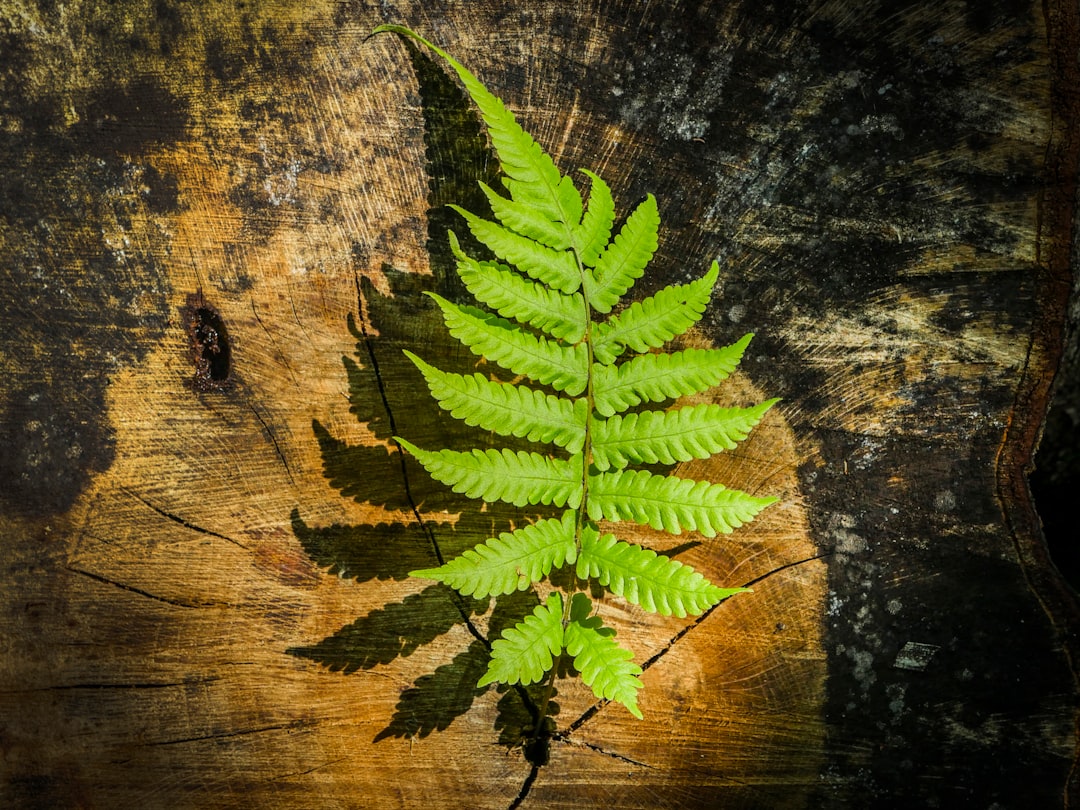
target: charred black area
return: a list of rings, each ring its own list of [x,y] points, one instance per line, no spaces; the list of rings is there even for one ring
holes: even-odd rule
[[[1034,460],[1035,469],[1028,480],[1050,555],[1062,575],[1074,590],[1080,591],[1080,547],[1073,508],[1080,489],[1080,330],[1074,325],[1062,365],[1058,372],[1054,396],[1047,414],[1041,441]],[[1076,286],[1073,297],[1073,313],[1080,312],[1080,285]]]
[[[90,154],[100,156],[122,155],[132,157],[139,157],[156,146],[177,142],[185,136],[190,119],[187,101],[173,94],[156,76],[144,75],[122,82],[112,83],[94,90],[83,100],[78,123],[72,127],[70,134],[75,145]]]
[[[6,406],[0,414],[0,497],[8,508],[27,515],[44,515],[62,513],[71,506],[96,473],[108,468],[115,455],[113,431],[105,418],[105,394],[103,386],[76,385],[77,364],[72,363],[65,369],[53,368],[59,379],[51,383],[37,382],[9,392]]]
[[[99,82],[66,94],[57,83],[42,80],[54,70],[55,53],[37,35],[0,23],[0,115],[7,123],[0,134],[0,221],[7,225],[0,244],[1,328],[12,347],[0,361],[9,388],[0,413],[0,497],[18,511],[41,516],[67,511],[96,474],[109,467],[115,453],[105,394],[113,372],[140,359],[168,324],[165,234],[147,220],[175,213],[182,205],[177,177],[152,165],[150,152],[185,135],[190,116],[187,104],[148,71],[110,71],[109,49],[116,44],[107,30],[91,25],[86,46],[101,54]],[[50,20],[55,10],[41,9]]]

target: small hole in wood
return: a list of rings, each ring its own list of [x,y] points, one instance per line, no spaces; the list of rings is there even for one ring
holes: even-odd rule
[[[229,387],[232,381],[231,352],[227,329],[219,312],[207,302],[201,291],[190,295],[182,313],[189,338],[191,359],[196,369],[191,384],[196,391],[222,390]]]

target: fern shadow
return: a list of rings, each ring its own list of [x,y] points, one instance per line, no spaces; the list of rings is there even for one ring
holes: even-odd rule
[[[424,292],[431,291],[458,303],[470,299],[457,275],[447,236],[457,216],[444,204],[453,200],[481,213],[490,210],[477,181],[494,182],[499,170],[479,120],[464,93],[430,57],[408,44],[421,94],[429,187],[427,244],[432,274],[425,277],[382,267],[390,291],[386,295],[365,277],[359,276],[360,313],[346,324],[355,342],[354,355],[342,358],[348,389],[349,410],[375,440],[372,444],[352,445],[338,438],[317,419],[311,427],[320,451],[324,477],[341,496],[402,518],[376,524],[309,526],[298,508],[291,513],[292,531],[309,557],[328,573],[364,583],[373,580],[407,580],[409,570],[436,566],[519,522],[548,516],[538,508],[533,516],[507,505],[476,512],[474,502],[435,482],[415,460],[399,451],[391,439],[404,434],[423,447],[493,446],[493,437],[447,417],[428,393],[422,376],[401,350],[421,346],[420,354],[446,370],[469,374],[485,364],[447,334],[440,310]],[[438,583],[372,611],[315,644],[289,648],[286,653],[313,661],[343,676],[368,670],[408,656],[461,624],[473,638],[467,647],[405,689],[388,724],[374,739],[423,737],[446,729],[492,687],[476,688],[491,655],[488,638],[521,621],[540,602],[532,590],[479,602]],[[534,734],[539,697],[526,688],[501,688],[494,726],[502,745],[524,745],[531,762],[546,758],[547,736]],[[476,256],[485,252],[464,228],[459,240]],[[524,744],[531,737],[541,738],[539,744]]]
[[[479,687],[475,686],[486,670],[490,655],[489,645],[478,638],[448,663],[417,679],[401,696],[389,725],[375,737],[375,741],[393,737],[402,738],[425,737],[433,732],[446,730],[455,719],[469,711],[475,701],[494,686]],[[500,731],[500,742],[508,747],[520,745],[532,732],[538,717],[536,706],[540,696],[525,688],[509,689],[500,686],[502,696],[497,705],[496,730]],[[523,591],[497,598],[488,623],[488,636],[499,635],[506,626],[516,624],[540,602],[533,591]]]
[[[317,661],[332,671],[349,674],[391,662],[400,657],[408,657],[418,649],[444,634],[461,621],[460,605],[447,587],[436,584],[397,603],[389,603],[356,620],[313,646],[288,648],[287,653]],[[487,610],[486,603],[473,601],[471,615]]]

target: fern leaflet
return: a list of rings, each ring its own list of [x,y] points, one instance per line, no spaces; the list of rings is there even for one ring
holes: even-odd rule
[[[572,453],[579,451],[584,443],[586,404],[582,399],[570,400],[525,387],[490,380],[478,373],[468,376],[444,372],[426,363],[411,352],[404,352],[424,376],[430,391],[443,409],[472,426],[478,426],[504,436],[524,437],[531,441],[554,443]]]
[[[590,178],[591,184],[587,208],[580,224],[575,230],[574,244],[579,247],[579,259],[585,266],[592,267],[608,243],[614,222],[615,212],[614,201],[609,187],[599,176],[589,170],[581,169],[583,173]]]
[[[691,567],[647,549],[618,540],[611,533],[601,536],[595,530],[583,533],[581,551],[577,558],[577,575],[582,579],[593,578],[617,595],[652,612],[684,618],[687,614],[699,614],[731,595],[748,589],[742,588],[720,589]]]
[[[616,630],[603,626],[599,616],[589,616],[591,609],[590,600],[582,593],[576,593],[572,601],[571,619],[565,630],[565,642],[567,651],[573,658],[575,668],[579,671],[584,682],[592,688],[597,697],[617,701],[626,707],[628,711],[640,720],[643,716],[637,705],[637,692],[643,685],[638,677],[642,672],[641,667],[632,662],[633,652],[619,645],[615,640]]]
[[[537,583],[549,574],[552,568],[575,562],[577,551],[574,542],[574,527],[576,512],[568,509],[561,519],[546,519],[500,535],[465,552],[453,560],[437,568],[409,572],[410,576],[444,582],[463,594],[477,599],[511,593]]]
[[[588,380],[588,357],[586,348],[582,343],[571,345],[537,336],[516,327],[505,320],[471,307],[461,307],[433,293],[429,293],[443,311],[445,322],[450,333],[474,352],[512,372],[524,375],[572,395],[576,395],[584,391]]]
[[[658,463],[669,464],[705,458],[722,451],[734,449],[760,421],[764,413],[778,401],[773,399],[750,408],[725,408],[712,404],[705,404],[668,411],[646,411],[594,421],[592,436],[593,462],[598,469],[622,468],[628,463]]]
[[[565,250],[555,250],[530,238],[512,231],[502,226],[475,216],[457,206],[449,206],[465,218],[473,235],[494,253],[503,258],[534,279],[567,294],[573,294],[581,285],[582,280],[572,253]]]
[[[655,295],[633,304],[624,311],[599,325],[593,347],[595,357],[602,363],[611,363],[627,347],[639,352],[661,347],[673,338],[682,334],[695,324],[703,315],[713,287],[718,277],[718,267],[715,261],[706,275],[689,284],[669,286]]]
[[[552,221],[531,206],[517,201],[504,198],[486,184],[482,182],[479,184],[487,197],[494,215],[511,233],[515,232],[557,251],[566,250],[570,245],[569,231],[563,223]]]
[[[431,475],[460,494],[489,501],[503,501],[519,507],[538,504],[577,507],[582,500],[581,459],[577,454],[569,460],[559,460],[524,451],[474,449],[466,452],[449,450],[431,451],[423,450],[396,436],[396,441],[420,462]]]
[[[606,519],[613,521],[629,520],[677,535],[684,530],[696,531],[708,537],[730,532],[752,519],[776,499],[755,497],[744,492],[708,482],[657,475],[646,470],[620,470],[589,477],[589,499],[587,505],[588,516],[594,520]]]
[[[567,295],[522,277],[506,266],[495,262],[479,262],[461,252],[456,236],[450,231],[451,248],[458,259],[457,269],[460,278],[473,296],[506,318],[511,318],[571,344],[576,343],[584,336],[588,320],[583,296],[579,293]]]
[[[592,273],[586,274],[585,279],[589,300],[593,309],[601,313],[608,313],[643,273],[658,246],[657,237],[660,220],[655,198],[650,194],[628,218],[620,232],[597,259]]]
[[[564,642],[564,630],[562,620],[562,596],[553,592],[544,604],[537,606],[531,615],[522,622],[504,631],[502,637],[493,642],[491,660],[487,671],[477,684],[481,687],[494,682],[526,685],[540,681],[553,666],[553,657],[561,653]]]
[[[593,368],[596,412],[607,417],[643,403],[656,403],[681,396],[690,395],[705,391],[723,380],[735,369],[752,335],[747,335],[737,343],[721,349],[689,349],[669,354],[642,354],[617,366],[596,363]]]

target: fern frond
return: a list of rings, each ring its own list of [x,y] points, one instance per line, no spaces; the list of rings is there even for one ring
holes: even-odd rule
[[[593,462],[599,470],[624,467],[628,463],[656,463],[671,464],[697,459],[705,459],[718,452],[734,449],[760,421],[764,414],[779,400],[771,399],[756,406],[747,408],[726,408],[713,404],[704,404],[666,411],[650,411],[613,416],[606,420],[594,420],[592,427]]]
[[[561,176],[553,161],[520,126],[501,100],[488,91],[473,74],[445,51],[409,29],[399,25],[380,25],[372,33],[392,32],[415,39],[443,58],[459,76],[466,90],[477,106],[486,125],[502,169],[509,179],[515,200],[528,201],[542,209],[549,218],[572,226],[580,220],[582,207],[580,195],[569,179]]]
[[[456,205],[449,205],[465,218],[473,235],[496,255],[509,262],[527,275],[566,294],[574,293],[581,287],[581,276],[573,254],[565,250],[555,250],[527,237],[514,232],[501,225],[478,217]]]
[[[552,593],[544,604],[536,607],[532,614],[512,628],[507,628],[499,639],[492,643],[491,659],[487,671],[476,686],[482,687],[494,682],[526,685],[540,681],[553,665],[553,657],[561,653],[564,639],[562,621],[563,602],[560,594]]]
[[[584,399],[570,400],[521,386],[489,380],[481,374],[465,375],[445,372],[426,363],[410,351],[404,351],[406,355],[422,373],[432,395],[442,408],[471,426],[478,426],[502,436],[524,437],[531,441],[553,443],[575,454],[584,444],[587,404]]]
[[[597,697],[621,703],[635,718],[642,719],[643,715],[637,705],[637,692],[644,686],[638,677],[643,669],[632,661],[633,653],[619,645],[615,640],[615,629],[603,626],[599,616],[591,616],[591,601],[582,593],[576,593],[571,601],[571,619],[564,631],[565,646],[568,653],[574,657],[574,664],[586,685],[590,686]]]
[[[660,220],[655,198],[650,194],[630,215],[616,236],[596,261],[591,273],[585,275],[586,292],[592,308],[601,313],[607,314],[643,273],[658,246],[658,232]]]
[[[503,532],[497,537],[478,545],[439,567],[408,572],[413,577],[441,581],[463,594],[478,599],[512,593],[517,590],[523,590],[540,581],[554,569],[576,561],[575,533],[576,513],[573,509],[566,511],[561,519],[544,519],[511,532]]]
[[[583,579],[595,579],[615,594],[651,612],[683,618],[690,614],[699,614],[731,595],[748,590],[744,588],[723,589],[713,584],[701,574],[689,566],[645,548],[620,541],[612,534],[601,535],[592,527],[583,533],[581,551],[577,558],[577,576]]]
[[[594,407],[602,416],[609,416],[645,402],[657,402],[702,392],[724,380],[736,367],[752,335],[748,334],[734,345],[715,349],[688,349],[668,354],[641,354],[617,366],[594,363],[592,370],[594,381],[595,400]]]
[[[610,239],[615,215],[614,201],[609,187],[599,176],[589,170],[581,169],[582,173],[589,177],[591,182],[588,203],[580,225],[575,229],[574,239],[579,251],[579,259],[583,265],[589,267],[593,266]]]
[[[752,496],[744,492],[708,482],[656,475],[644,470],[624,470],[589,476],[588,515],[593,520],[607,519],[614,521],[629,520],[678,535],[685,529],[699,532],[708,538],[720,533],[728,533],[753,519],[758,513],[777,499]]]
[[[640,353],[662,346],[674,337],[683,333],[697,322],[704,313],[719,272],[718,264],[714,261],[708,273],[691,283],[666,287],[650,297],[635,303],[599,326],[594,344],[594,355],[602,363],[612,363],[626,346]]]
[[[423,450],[396,436],[397,443],[410,453],[437,480],[451,487],[457,493],[491,502],[502,501],[520,507],[539,504],[575,508],[580,504],[582,495],[582,460],[579,453],[568,460],[548,458],[535,453],[497,449],[462,451],[443,450],[437,451]]]
[[[568,345],[531,334],[498,317],[475,308],[459,306],[429,292],[443,311],[444,321],[450,333],[473,352],[516,374],[521,374],[575,396],[586,389],[588,375],[588,360],[587,347],[583,344]]]
[[[573,666],[600,699],[619,701],[637,718],[642,669],[594,612],[586,588],[600,586],[648,611],[682,617],[703,612],[744,588],[720,588],[681,562],[599,532],[596,522],[630,520],[675,534],[693,530],[709,537],[737,529],[774,501],[717,484],[625,468],[632,464],[669,464],[709,457],[741,442],[776,400],[745,409],[703,404],[661,411],[637,407],[705,391],[733,373],[752,336],[724,348],[657,352],[703,317],[720,271],[716,261],[698,280],[665,288],[624,308],[621,303],[652,259],[658,247],[659,214],[656,199],[648,194],[616,231],[613,192],[598,175],[582,169],[589,181],[588,202],[499,100],[453,57],[406,27],[383,24],[375,32],[391,31],[421,42],[449,63],[478,107],[500,162],[506,194],[480,182],[493,214],[488,220],[454,205],[476,239],[494,254],[494,262],[468,257],[452,232],[448,236],[462,283],[485,309],[453,303],[431,292],[450,334],[476,355],[519,377],[512,383],[494,380],[484,373],[449,373],[406,351],[440,406],[467,424],[498,435],[554,445],[569,457],[508,449],[429,450],[395,439],[433,478],[465,496],[522,507],[542,505],[563,508],[562,515],[504,531],[439,566],[412,570],[409,575],[446,584],[465,597],[527,600],[507,619],[490,622],[491,656],[478,688],[494,682],[529,685],[551,676],[532,722],[547,738],[553,681],[573,658]],[[541,606],[534,586],[568,565],[574,566]],[[637,355],[617,365],[625,351]]]
[[[527,324],[552,336],[572,344],[581,340],[587,327],[587,316],[584,299],[580,292],[567,295],[525,278],[507,266],[494,262],[480,262],[468,256],[462,250],[452,230],[449,234],[451,248],[458,260],[457,267],[459,276],[469,291],[475,298],[493,309],[505,318],[512,318],[520,323]]]
[[[534,207],[515,200],[505,198],[492,189],[486,183],[478,183],[487,197],[493,214],[500,223],[508,229],[531,239],[557,251],[565,250],[570,247],[571,241],[569,230],[564,223],[553,221]]]

